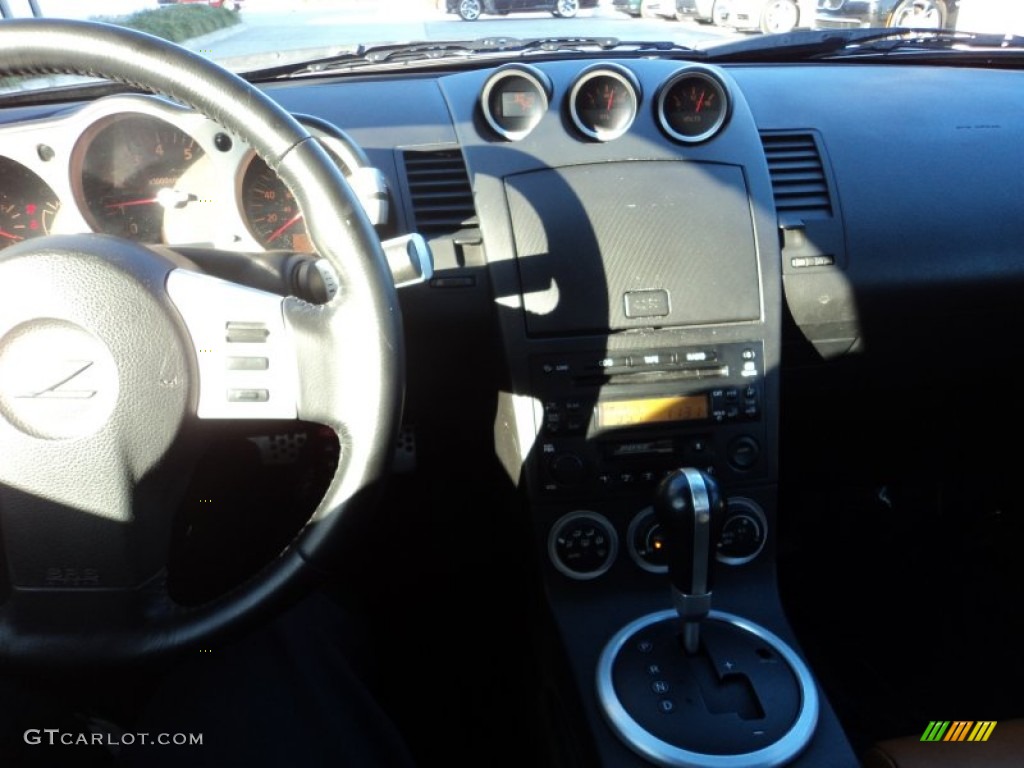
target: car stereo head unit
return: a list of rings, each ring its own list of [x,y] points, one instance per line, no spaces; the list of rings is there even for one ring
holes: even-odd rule
[[[563,356],[538,356],[531,361],[538,406],[537,416],[539,433],[533,477],[541,493],[573,496],[640,491],[657,482],[664,473],[683,465],[694,465],[719,474],[756,477],[760,467],[760,447],[764,442],[762,344],[755,342],[694,347],[661,348],[623,354],[579,353]]]

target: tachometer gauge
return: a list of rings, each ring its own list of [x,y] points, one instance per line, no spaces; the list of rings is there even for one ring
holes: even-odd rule
[[[148,243],[163,242],[164,209],[182,207],[196,200],[196,196],[178,184],[186,171],[205,154],[193,138],[177,127],[157,117],[143,114],[126,114],[111,119],[86,135],[84,149],[75,150],[82,153],[78,193],[94,227],[98,231]]]
[[[663,130],[672,138],[680,142],[693,143],[705,141],[715,135],[725,125],[729,112],[729,102],[726,89],[716,77],[707,72],[692,69],[682,71],[671,78],[660,91],[656,104],[657,118]]]
[[[23,240],[47,234],[60,205],[57,195],[46,182],[30,169],[7,157],[0,157],[0,250]]]
[[[581,75],[569,93],[569,112],[574,125],[585,135],[596,140],[605,141],[616,138],[627,131],[635,119],[640,98],[639,86],[630,72],[622,68],[603,65]]]
[[[514,65],[499,70],[490,77],[484,87],[480,98],[481,110],[488,125],[499,135],[508,140],[518,140],[524,138],[541,120],[549,106],[549,86],[544,76],[539,72],[520,65]]]

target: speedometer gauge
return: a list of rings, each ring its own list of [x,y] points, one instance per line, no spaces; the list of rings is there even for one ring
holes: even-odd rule
[[[574,125],[585,135],[596,140],[605,141],[617,138],[627,131],[635,119],[640,98],[639,87],[631,73],[623,68],[603,65],[582,74],[574,85],[569,95],[569,112]]]
[[[246,220],[254,236],[265,248],[291,250],[308,253],[314,251],[302,214],[292,193],[276,173],[258,156],[254,156],[246,170],[242,180],[242,205]]]
[[[705,141],[715,135],[725,125],[729,112],[729,101],[725,87],[715,76],[703,70],[687,69],[673,76],[660,91],[656,104],[657,118],[663,130],[672,138],[680,142],[693,143]]]
[[[0,250],[23,240],[47,234],[60,205],[56,194],[45,181],[27,167],[7,157],[0,157]]]
[[[197,197],[179,183],[188,169],[205,154],[193,138],[174,125],[154,116],[142,114],[125,114],[106,122],[87,135],[79,149],[81,166],[78,192],[94,228],[98,231],[148,243],[163,242],[164,209],[185,206]]]
[[[252,154],[240,181],[239,199],[242,215],[253,237],[264,248],[310,253],[315,250],[296,200],[284,182],[259,156]],[[370,166],[368,157],[346,132],[325,121],[306,115],[296,117],[327,151],[357,195],[372,224],[378,227],[386,222],[389,210],[387,185],[382,174]]]

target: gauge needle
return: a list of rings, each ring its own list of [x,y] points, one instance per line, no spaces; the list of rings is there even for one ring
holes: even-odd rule
[[[607,99],[607,110],[611,110],[613,107],[614,95],[614,91],[609,91]]]
[[[194,195],[176,190],[167,188],[159,189],[155,197],[137,199],[108,204],[106,208],[114,208],[123,209],[128,207],[160,203],[164,208],[178,207],[182,207],[189,202],[196,199]]]
[[[24,239],[24,238],[8,232],[0,228],[0,237],[4,237],[9,239],[13,241],[20,241]]]
[[[698,113],[700,112],[703,105],[706,94],[706,92],[702,91],[699,99],[696,105],[695,111]]]
[[[108,208],[124,208],[134,206],[152,204],[158,202],[158,198],[154,197],[153,198],[139,199],[109,204],[105,206]]]
[[[275,241],[277,239],[290,227],[303,218],[303,214],[300,212],[294,215],[287,221],[277,229],[268,237],[267,242],[268,244]]]

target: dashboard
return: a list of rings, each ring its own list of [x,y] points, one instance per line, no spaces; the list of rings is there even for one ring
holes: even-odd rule
[[[840,63],[713,66],[661,57],[565,57],[443,71],[306,79],[260,86],[324,142],[382,235],[424,234],[434,254],[434,278],[400,292],[408,345],[407,433],[424,445],[392,531],[440,519],[447,560],[423,558],[462,585],[508,564],[487,562],[522,528],[556,649],[542,676],[548,726],[585,765],[646,766],[608,727],[592,687],[603,642],[640,614],[666,607],[665,572],[651,500],[656,483],[675,466],[696,466],[718,479],[731,500],[717,566],[716,607],[748,618],[828,664],[841,656],[817,616],[841,613],[837,580],[879,541],[848,543],[860,522],[838,490],[948,474],[953,457],[978,470],[996,453],[999,489],[1010,489],[1018,413],[1000,438],[945,452],[962,434],[979,438],[979,414],[993,401],[991,369],[1008,370],[1018,330],[1024,234],[1024,73],[1008,70]],[[169,246],[200,245],[244,253],[311,250],[290,190],[244,143],[204,116],[159,96],[118,94],[78,104],[0,109],[0,247],[47,234],[93,232]],[[854,766],[860,746],[844,688],[835,711],[824,694],[816,730],[792,765]],[[778,569],[789,562],[797,574],[780,593]],[[419,541],[386,562],[398,572]],[[397,662],[396,680],[414,668]]]

